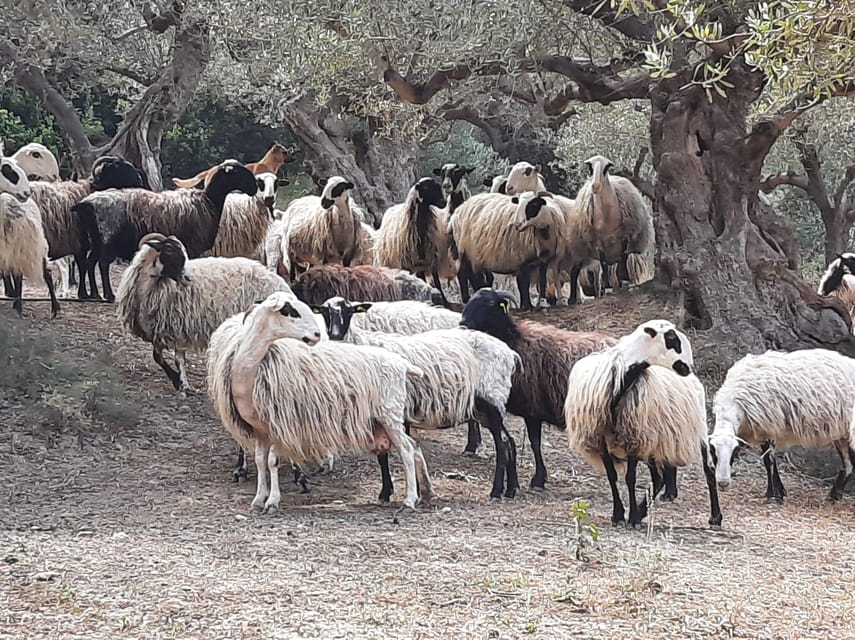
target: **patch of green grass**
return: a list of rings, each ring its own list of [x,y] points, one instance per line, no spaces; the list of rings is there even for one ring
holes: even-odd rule
[[[0,323],[0,387],[21,403],[27,419],[40,425],[57,428],[79,428],[95,422],[102,422],[121,428],[135,425],[139,420],[138,408],[124,401],[124,388],[114,368],[110,354],[105,351],[96,353],[93,358],[84,360],[71,356],[63,347],[56,333],[49,328],[39,327],[5,314]]]

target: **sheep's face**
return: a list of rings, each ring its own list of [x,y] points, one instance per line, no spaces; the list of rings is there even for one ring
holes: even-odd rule
[[[20,148],[13,156],[20,166],[26,173],[30,180],[42,180],[51,182],[59,180],[59,168],[56,158],[52,152],[43,145],[38,143],[30,143]]]
[[[454,163],[448,163],[439,168],[433,169],[433,174],[440,178],[440,182],[443,191],[447,196],[452,193],[461,191],[466,185],[466,176],[472,172],[475,168],[466,168]]]
[[[187,252],[180,240],[174,236],[165,237],[160,234],[151,234],[141,239],[141,244],[152,248],[158,254],[152,266],[153,275],[168,278],[180,284],[187,283],[191,279],[185,270],[188,260]]]
[[[622,349],[624,357],[628,364],[644,362],[673,369],[680,376],[690,376],[693,363],[693,356],[691,346],[687,337],[679,331],[673,323],[665,320],[653,320],[640,325],[634,332],[620,341],[618,345]]]
[[[526,191],[537,191],[539,187],[539,178],[541,169],[541,165],[533,165],[527,162],[519,162],[513,166],[507,178],[505,189],[506,194],[511,196],[520,194]]]
[[[337,203],[341,204],[345,202],[349,196],[349,192],[354,188],[354,184],[339,176],[333,176],[325,184],[321,196],[321,205],[323,209],[328,209]]]
[[[287,156],[287,152],[284,146],[277,143],[272,146],[267,155],[275,162],[282,164],[286,162]]]
[[[531,227],[547,231],[554,222],[554,212],[549,194],[527,191],[518,196],[512,197],[512,202],[518,205],[513,224],[519,232]]]
[[[293,339],[301,341],[311,346],[318,343],[322,338],[320,329],[309,306],[297,299],[292,293],[279,291],[272,294],[248,313],[254,315],[256,320],[262,323],[269,336],[274,339]]]
[[[740,425],[738,417],[731,407],[715,406],[714,410],[715,416],[715,424],[714,429],[708,440],[708,448],[711,461],[715,469],[716,482],[720,488],[724,489],[730,485],[732,478],[732,467],[737,458],[742,445],[736,434]]]
[[[326,326],[330,339],[340,341],[346,337],[350,329],[350,325],[354,314],[367,312],[371,308],[372,304],[368,302],[350,302],[338,296],[327,300],[321,305],[315,305],[311,307],[314,312],[320,314]]]
[[[93,165],[92,174],[93,189],[97,191],[113,188],[141,188],[146,186],[142,174],[131,164],[123,159],[113,156],[102,156],[97,159]]]
[[[855,275],[855,253],[847,252],[839,255],[838,254],[838,258],[833,262],[838,262],[844,268],[845,272],[850,274]]]
[[[17,199],[22,202],[26,201],[30,196],[31,192],[30,184],[25,171],[21,168],[15,160],[11,158],[2,158],[0,161],[0,193],[7,193],[13,196]]]
[[[275,200],[277,189],[281,186],[289,184],[287,179],[278,179],[274,173],[268,172],[256,174],[255,178],[258,189],[256,196],[260,199],[269,210],[273,212],[273,207]]]
[[[609,180],[609,173],[613,165],[609,159],[603,156],[598,155],[592,157],[584,162],[590,177],[591,189],[594,194],[598,194],[602,188],[605,180]]]
[[[444,207],[446,202],[442,187],[430,178],[421,178],[413,188],[415,192],[416,201],[421,204],[439,207]]]
[[[478,330],[489,334],[508,343],[514,334],[514,326],[509,314],[511,303],[513,299],[509,293],[486,288],[482,288],[473,295],[464,307],[461,317],[460,325],[469,329]]]

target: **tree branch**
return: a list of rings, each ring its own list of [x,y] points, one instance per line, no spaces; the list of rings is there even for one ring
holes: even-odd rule
[[[502,140],[502,136],[500,130],[483,118],[472,108],[468,106],[450,108],[442,109],[440,113],[447,121],[464,121],[482,130],[487,136],[491,146],[496,152],[501,154],[506,145]]]
[[[787,185],[796,187],[801,189],[807,193],[809,186],[807,176],[790,172],[766,177],[760,181],[760,189],[765,193],[769,193],[779,186]]]
[[[564,0],[563,4],[569,9],[597,19],[605,25],[612,28],[630,39],[642,42],[652,42],[655,36],[655,26],[640,19],[630,12],[626,12],[619,16],[617,12],[608,1],[600,0]]]
[[[835,192],[833,197],[835,209],[840,210],[843,203],[844,197],[849,186],[855,179],[855,163],[847,167],[845,171],[844,176]]]
[[[129,79],[143,86],[148,86],[155,82],[158,77],[159,73],[149,74],[138,72],[128,68],[117,65],[109,65],[103,67],[103,70],[111,72]]]
[[[396,69],[392,68],[386,57],[382,55],[381,60],[386,66],[383,75],[383,80],[395,93],[400,99],[412,104],[421,105],[426,104],[440,91],[449,86],[454,82],[464,80],[471,75],[482,76],[507,74],[507,68],[504,62],[498,61],[489,61],[481,65],[473,66],[466,62],[460,63],[450,68],[436,71],[426,83],[416,83],[402,76]]]

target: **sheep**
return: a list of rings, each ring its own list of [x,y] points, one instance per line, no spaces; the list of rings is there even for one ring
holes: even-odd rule
[[[44,231],[49,245],[49,258],[55,260],[73,255],[79,276],[77,296],[81,299],[97,296],[97,290],[93,285],[91,293],[87,291],[85,278],[85,258],[89,250],[88,241],[81,233],[79,218],[71,209],[85,197],[95,191],[133,187],[142,187],[144,183],[142,174],[131,164],[120,158],[113,156],[101,156],[93,164],[91,176],[85,179],[55,182],[36,181],[31,183],[32,196],[41,213]]]
[[[287,153],[285,147],[277,143],[272,146],[258,162],[245,164],[245,168],[255,175],[266,173],[276,174],[287,159]],[[206,187],[220,165],[216,165],[205,170],[193,177],[188,179],[172,178],[174,186],[181,188],[192,188],[204,180]]]
[[[11,156],[26,174],[30,181],[40,180],[48,182],[54,182],[59,181],[59,166],[56,158],[52,152],[41,143],[28,143],[20,148]]]
[[[448,215],[441,209],[446,206],[446,199],[442,187],[431,178],[421,178],[410,190],[404,203],[389,207],[384,214],[375,245],[375,263],[380,266],[409,270],[422,275],[430,274],[435,288],[442,292],[440,278],[448,279],[458,274],[449,253],[447,227]]]
[[[843,253],[831,262],[821,278],[817,291],[819,295],[838,297],[849,310],[855,326],[855,277],[852,270],[855,266],[855,253]]]
[[[467,168],[455,163],[446,163],[442,167],[433,169],[433,175],[437,176],[440,180],[440,184],[444,193],[448,199],[448,213],[452,214],[460,204],[471,196],[466,178],[475,168]]]
[[[375,263],[375,250],[378,233],[378,231],[368,224],[362,221],[357,229],[356,246],[356,250],[351,261],[351,266],[372,265]]]
[[[357,239],[360,225],[364,219],[364,213],[353,202],[349,194],[355,185],[339,176],[333,176],[325,184],[321,196],[305,196],[292,201],[282,215],[286,230],[283,239],[283,255],[286,251],[291,265],[301,262],[317,265],[337,262],[349,267],[358,249]]]
[[[715,476],[720,488],[729,487],[734,454],[742,443],[760,444],[767,475],[766,499],[782,503],[786,493],[778,472],[775,449],[793,446],[821,446],[833,444],[842,461],[842,467],[830,492],[830,500],[839,500],[855,466],[855,455],[850,438],[850,423],[855,395],[855,360],[825,349],[807,349],[786,353],[771,351],[758,355],[747,355],[732,366],[713,400],[714,428],[709,438],[710,452],[715,465]]]
[[[496,448],[496,463],[491,498],[513,497],[519,487],[516,470],[516,445],[504,426],[505,407],[511,387],[511,381],[520,357],[496,338],[479,332],[462,330],[459,326],[449,329],[436,329],[412,335],[402,335],[378,331],[361,330],[351,322],[355,315],[367,312],[373,306],[368,302],[350,302],[341,297],[334,297],[313,309],[323,315],[331,338],[348,342],[382,347],[400,355],[425,372],[425,377],[407,380],[408,401],[405,416],[405,426],[426,429],[450,427],[477,417],[491,430]],[[385,453],[379,459],[383,481],[379,500],[387,502],[393,489]]]
[[[504,186],[506,194],[510,196],[518,195],[526,191],[542,192],[546,190],[544,182],[540,174],[541,170],[541,165],[534,165],[523,161],[515,164],[511,169],[506,179]]]
[[[275,510],[279,504],[278,460],[283,457],[301,463],[311,460],[319,461],[348,450],[365,450],[378,455],[395,447],[404,462],[407,490],[402,506],[415,509],[419,498],[416,477],[418,472],[422,497],[428,503],[433,491],[421,449],[404,430],[407,377],[421,377],[425,373],[396,354],[379,348],[320,341],[320,334],[310,309],[287,292],[274,293],[244,314],[228,319],[212,336],[207,363],[209,394],[218,417],[235,440],[242,446],[254,445],[258,485],[252,509]],[[353,380],[360,380],[360,393],[354,393]]]
[[[547,422],[561,429],[565,429],[564,406],[568,377],[575,362],[590,353],[615,344],[616,340],[608,334],[596,332],[577,332],[565,331],[549,325],[526,320],[514,320],[509,313],[511,296],[505,292],[484,288],[474,294],[464,308],[460,322],[465,327],[487,333],[502,341],[519,354],[522,360],[522,368],[514,375],[513,384],[506,411],[524,419],[535,460],[535,473],[531,480],[530,487],[539,491],[545,488],[547,474],[541,450],[542,423]]]
[[[383,301],[410,300],[429,301],[439,304],[443,301],[438,291],[417,277],[404,270],[369,266],[343,267],[339,265],[326,265],[312,268],[298,276],[292,286],[296,295],[307,304],[319,305],[332,296],[340,296],[350,299],[366,301]]]
[[[150,233],[159,233],[176,236],[181,242],[190,258],[196,258],[214,247],[227,195],[235,189],[253,197],[258,189],[254,176],[244,167],[232,159],[219,166],[204,190],[182,189],[157,193],[141,189],[110,190],[89,195],[72,208],[80,216],[81,228],[88,238],[91,249],[87,262],[87,270],[94,291],[94,267],[97,262],[101,274],[105,300],[112,302],[115,298],[110,284],[109,266],[117,258],[132,259],[142,237]]]
[[[512,199],[500,194],[478,194],[467,200],[458,208],[447,227],[452,244],[452,255],[460,258],[460,272],[458,276],[463,302],[469,301],[469,281],[473,275],[488,272],[515,274],[520,294],[522,310],[532,309],[529,291],[531,271],[534,267],[545,265],[555,259],[560,248],[564,224],[563,214],[552,200],[538,195],[532,202],[514,203]],[[545,277],[540,277],[541,296],[545,295]],[[528,212],[537,212],[529,218]]]
[[[206,348],[209,338],[219,324],[232,315],[247,308],[250,304],[276,291],[290,291],[286,282],[259,263],[245,258],[201,258],[190,260],[182,242],[174,236],[152,233],[140,239],[139,250],[123,274],[117,293],[117,312],[127,332],[152,344],[154,360],[164,371],[175,388],[183,393],[191,389],[186,373],[186,350],[200,351]],[[177,372],[164,360],[163,350],[168,348],[175,352]],[[218,181],[216,174],[210,185]]]
[[[271,222],[271,214],[277,186],[282,182],[272,173],[267,172],[255,175],[258,190],[255,196],[237,192],[227,194],[216,240],[212,249],[202,254],[203,256],[230,257],[245,257],[260,260],[265,253],[265,244]]]
[[[618,288],[623,280],[636,285],[652,278],[651,254],[654,247],[654,232],[652,218],[645,205],[641,194],[629,179],[608,174],[613,164],[607,158],[597,155],[584,161],[591,176],[583,185],[576,197],[576,205],[584,235],[591,234],[596,248],[602,261],[608,268],[607,278],[612,288]]]
[[[48,245],[44,235],[39,209],[31,197],[31,188],[25,172],[13,159],[0,157],[0,273],[4,274],[4,282],[13,299],[13,309],[22,316],[23,277],[35,280],[43,279],[49,291],[52,317],[56,317],[60,309],[55,293],[53,280],[48,269]]]
[[[626,464],[625,479],[629,494],[628,526],[638,527],[647,513],[647,500],[637,503],[635,493],[636,468],[639,461],[646,463],[651,473],[653,499],[663,487],[663,465],[684,466],[702,459],[710,497],[710,526],[720,527],[722,519],[715,480],[706,445],[705,388],[691,372],[693,362],[691,346],[686,336],[679,332],[673,324],[663,319],[643,323],[612,346],[579,359],[573,367],[568,378],[564,415],[571,449],[585,456],[595,468],[606,470],[613,498],[612,525],[625,522],[625,512],[618,488],[616,464]]]
[[[506,195],[507,176],[502,175],[498,175],[492,178],[485,178],[482,183],[487,188],[489,193],[500,193]]]

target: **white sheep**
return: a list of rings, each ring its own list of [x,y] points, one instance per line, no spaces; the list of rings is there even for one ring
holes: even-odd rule
[[[48,269],[48,245],[44,233],[39,209],[31,197],[31,188],[25,172],[13,159],[0,157],[0,274],[4,274],[4,283],[14,299],[13,308],[22,315],[23,279],[44,280],[50,294],[52,318],[58,314],[60,307],[56,297],[53,281]]]
[[[505,193],[510,196],[518,195],[526,191],[532,191],[539,192],[546,191],[545,185],[541,175],[541,165],[533,165],[530,163],[523,161],[515,164],[510,170],[504,184]]]
[[[585,163],[591,175],[579,191],[575,201],[584,231],[582,235],[592,235],[598,254],[608,267],[607,279],[613,288],[618,288],[623,280],[636,284],[653,278],[652,255],[654,247],[654,231],[652,218],[645,205],[641,194],[629,179],[608,174],[613,164],[607,158],[597,155],[588,159]]]
[[[39,180],[50,182],[55,182],[59,180],[59,166],[56,158],[52,152],[41,143],[28,143],[20,148],[11,156],[26,174],[30,181]]]
[[[247,312],[228,320],[213,334],[208,355],[208,390],[216,412],[230,434],[242,446],[254,445],[258,480],[253,509],[277,510],[280,500],[278,460],[287,457],[299,463],[324,460],[327,456],[357,450],[381,454],[397,448],[404,464],[407,490],[403,506],[415,509],[419,496],[416,481],[417,472],[423,499],[429,501],[432,493],[431,482],[421,451],[404,430],[407,376],[423,376],[423,372],[397,355],[378,348],[319,341],[320,335],[311,310],[291,294],[279,291]],[[359,380],[359,393],[354,393],[353,380]]]
[[[845,253],[840,255],[829,264],[821,279],[817,289],[818,295],[833,296],[839,298],[848,309],[853,321],[853,330],[855,330],[855,277],[850,269],[855,268],[855,253]]]
[[[498,340],[483,333],[456,327],[449,329],[437,329],[411,335],[361,330],[350,321],[371,309],[370,302],[350,302],[337,296],[314,309],[322,314],[331,337],[353,343],[382,347],[400,355],[426,373],[424,377],[407,380],[408,400],[405,416],[405,425],[426,429],[451,427],[478,417],[492,433],[496,449],[496,464],[491,498],[513,497],[519,487],[516,469],[515,445],[510,435],[503,441],[505,409],[519,357],[508,347]],[[387,461],[381,456],[380,461],[383,484],[379,499],[387,501],[393,489]]]
[[[349,266],[357,252],[357,235],[365,214],[354,203],[350,194],[355,185],[341,177],[333,176],[325,184],[321,196],[305,196],[292,201],[282,215],[285,228],[282,243],[282,255],[288,255],[289,264],[306,263],[313,265],[338,263]]]
[[[123,274],[117,293],[117,312],[126,331],[152,344],[154,360],[165,372],[176,389],[184,392],[191,389],[186,372],[186,351],[202,351],[207,347],[210,336],[225,319],[248,308],[252,303],[276,291],[290,291],[286,282],[259,263],[245,258],[201,258],[189,260],[183,244],[174,236],[167,237],[155,233],[142,237],[139,250]],[[173,370],[163,357],[163,349],[174,349],[178,371]]]
[[[731,367],[713,402],[715,425],[709,439],[710,451],[714,461],[716,480],[723,489],[730,484],[733,456],[741,443],[761,444],[767,475],[766,499],[782,502],[786,494],[778,472],[774,451],[796,445],[808,447],[833,444],[842,460],[842,467],[831,490],[830,499],[839,500],[853,471],[855,456],[850,439],[850,423],[855,395],[855,360],[825,349],[809,349],[785,353],[770,351],[760,355],[747,355]]]
[[[709,524],[718,528],[722,522],[713,470],[709,463],[706,447],[705,393],[702,383],[690,372],[693,361],[689,340],[665,319],[645,322],[613,346],[578,360],[570,372],[564,410],[570,447],[587,458],[593,466],[606,470],[613,498],[612,524],[624,522],[624,509],[617,486],[616,463],[625,463],[630,506],[627,524],[638,527],[648,511],[646,499],[638,506],[635,494],[636,469],[638,462],[647,463],[651,474],[654,499],[662,487],[664,465],[683,466],[702,460],[710,496],[711,512]]]

